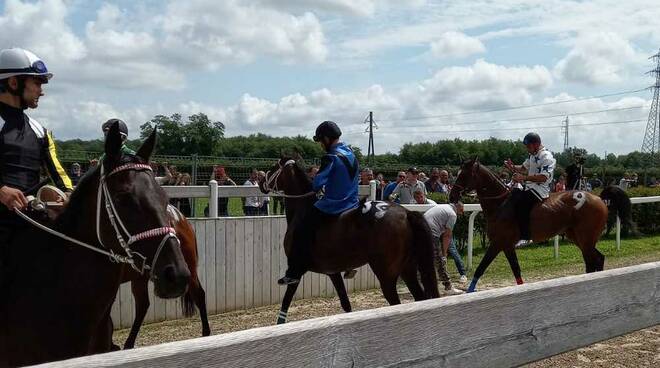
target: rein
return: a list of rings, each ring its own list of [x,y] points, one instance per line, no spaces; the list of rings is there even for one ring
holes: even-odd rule
[[[146,270],[153,270],[159,256],[167,240],[172,237],[180,244],[173,227],[162,227],[149,230],[133,235],[126,229],[112,200],[106,182],[107,178],[117,173],[130,170],[137,171],[153,171],[149,165],[141,164],[128,164],[117,167],[106,175],[102,164],[100,170],[100,176],[97,194],[96,227],[97,238],[100,244],[105,250],[70,237],[37,222],[18,209],[15,212],[29,223],[38,228],[60,238],[109,257],[112,262],[129,264],[135,271],[141,274]],[[100,230],[101,204],[103,198],[109,221],[115,231],[116,237],[125,254],[121,255],[106,247],[101,238]],[[130,248],[132,244],[144,240],[163,236],[150,266],[146,264],[146,257]],[[152,272],[151,278],[156,279]],[[124,236],[129,237],[127,242]]]
[[[272,191],[281,197],[294,199],[299,198],[305,198],[313,196],[317,194],[316,192],[312,191],[304,194],[298,195],[290,195],[286,194],[282,191],[277,188],[277,182],[284,168],[290,165],[295,164],[295,160],[288,160],[283,165],[278,162],[279,168],[272,174],[268,170],[265,175],[264,189],[268,191]]]

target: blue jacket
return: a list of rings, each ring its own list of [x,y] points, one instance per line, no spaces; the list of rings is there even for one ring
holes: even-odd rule
[[[389,196],[391,195],[398,184],[396,181],[392,181],[384,188],[383,193],[382,200],[387,201],[389,200]],[[395,202],[398,202],[398,198],[397,201]]]
[[[359,165],[351,149],[343,143],[337,143],[331,147],[330,151],[322,158],[322,164],[313,182],[313,190],[318,191],[325,188],[325,195],[314,204],[321,211],[328,214],[336,215],[348,210],[358,207],[359,203],[358,194],[359,170]],[[346,165],[345,161],[350,165]]]

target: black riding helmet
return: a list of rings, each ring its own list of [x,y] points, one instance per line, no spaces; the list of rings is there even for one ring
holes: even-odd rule
[[[123,121],[119,119],[114,118],[105,122],[102,126],[102,131],[106,134],[114,123],[117,122],[119,126],[119,133],[125,136],[128,136],[128,130],[127,126]]]
[[[317,128],[313,140],[318,143],[324,136],[332,140],[337,139],[341,136],[342,133],[340,129],[337,124],[331,121],[323,121]]]
[[[541,143],[541,139],[539,135],[537,133],[531,132],[525,136],[523,140],[523,144],[527,145],[532,144],[538,143],[539,144]]]

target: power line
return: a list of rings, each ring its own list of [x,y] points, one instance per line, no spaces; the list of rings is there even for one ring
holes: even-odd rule
[[[545,126],[537,127],[539,126],[532,127],[528,126],[524,127],[507,128],[487,129],[454,130],[448,130],[424,131],[419,133],[443,133],[450,134],[459,133],[482,132],[507,131],[539,130],[563,128],[565,125],[555,125],[553,126]],[[641,122],[646,121],[646,119],[635,119],[637,120],[614,121],[610,122],[590,123],[576,124],[572,124],[571,127],[592,126],[610,125],[627,124]],[[391,132],[385,133],[386,134],[395,134],[399,135],[401,133]]]
[[[465,122],[458,122],[454,123],[448,122],[444,124],[451,125],[470,125],[487,124],[505,122],[535,120],[548,119],[561,117],[565,117],[567,115],[584,115],[616,111],[623,111],[644,108],[648,105],[640,105],[638,106],[597,110],[577,112],[572,112],[559,114],[536,116],[516,118],[503,118],[499,119]],[[405,125],[404,128],[421,127],[426,127],[430,126],[428,123],[423,125]]]
[[[637,93],[649,89],[645,87],[640,89],[619,92],[587,97],[582,97],[560,101],[556,101],[550,102],[516,106],[511,107],[483,110],[476,110],[464,112],[447,114],[412,117],[393,119],[381,119],[380,122],[391,121],[399,121],[420,120],[451,117],[485,113],[523,109],[529,108],[567,103],[578,101],[601,98]]]

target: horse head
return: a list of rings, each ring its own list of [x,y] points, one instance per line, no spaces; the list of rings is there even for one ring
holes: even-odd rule
[[[109,130],[105,144],[105,159],[100,163],[97,202],[96,224],[98,241],[117,254],[124,254],[138,260],[143,257],[142,261],[149,266],[152,279],[155,285],[155,293],[162,298],[174,298],[184,294],[191,274],[185,263],[175,231],[170,226],[167,216],[168,197],[163,189],[156,182],[149,163],[156,141],[156,127],[135,155],[123,154],[121,148],[123,143],[119,131],[119,127],[116,122]]]
[[[288,195],[298,195],[308,193],[311,189],[311,183],[297,162],[303,158],[299,156],[295,157],[287,156],[283,155],[266,173],[264,177],[259,180],[259,187],[263,193],[269,193],[271,190],[277,192],[282,192]]]
[[[478,186],[478,173],[481,166],[478,157],[466,160],[461,164],[460,170],[450,192],[449,197],[450,202],[454,203],[458,202],[463,194],[475,190]]]

